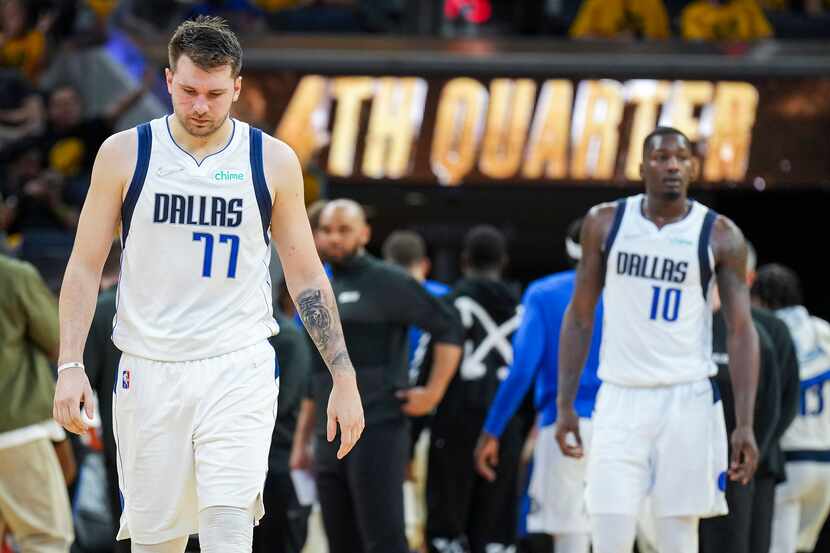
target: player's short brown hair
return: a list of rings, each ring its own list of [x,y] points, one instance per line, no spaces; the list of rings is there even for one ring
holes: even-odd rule
[[[168,45],[168,53],[170,68],[174,72],[177,62],[182,55],[186,55],[197,66],[205,70],[211,70],[228,64],[231,68],[232,77],[236,78],[240,73],[242,65],[242,49],[237,37],[223,18],[209,16],[200,16],[193,20],[189,20],[181,23],[174,33]]]

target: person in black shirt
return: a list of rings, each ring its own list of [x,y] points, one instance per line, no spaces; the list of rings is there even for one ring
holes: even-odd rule
[[[765,330],[772,342],[779,372],[780,396],[780,415],[772,437],[767,455],[761,458],[754,479],[754,489],[750,537],[750,551],[768,552],[770,548],[772,523],[775,500],[775,487],[786,480],[785,461],[784,453],[780,446],[780,440],[797,415],[801,392],[798,360],[792,336],[786,323],[777,317],[773,312],[763,308],[759,298],[751,290],[752,316],[756,324]],[[748,242],[747,271],[747,282],[751,286],[755,280],[757,264],[757,255],[752,245]]]
[[[362,208],[351,200],[336,200],[327,204],[321,215],[318,242],[323,257],[332,265],[332,282],[348,350],[356,368],[357,381],[363,401],[366,426],[360,441],[347,458],[337,461],[337,443],[328,443],[322,417],[318,416],[315,456],[318,494],[330,553],[409,553],[404,529],[403,484],[408,457],[409,431],[406,417],[422,415],[434,409],[441,399],[461,356],[461,326],[452,308],[432,296],[413,278],[397,267],[379,260],[364,251],[370,232]],[[435,344],[435,353],[430,379],[424,386],[408,387],[408,328],[412,323],[431,333]],[[312,387],[318,414],[324,413],[331,384],[324,366],[316,355],[312,370]]]
[[[253,553],[300,553],[306,541],[309,515],[311,508],[300,504],[290,475],[289,460],[301,402],[306,397],[309,386],[313,346],[305,334],[280,307],[286,303],[292,302],[284,281],[280,281],[274,312],[281,331],[269,339],[277,354],[280,387],[276,421],[269,456],[269,467],[263,494],[265,515],[254,529]]]
[[[796,551],[828,551],[826,528],[824,539],[819,539],[819,532],[830,511],[830,423],[826,404],[830,359],[830,324],[812,314],[805,308],[798,274],[793,270],[775,262],[760,268],[750,291],[755,302],[770,310],[785,323],[790,331],[798,358],[800,378],[799,387],[800,395],[797,415],[781,440],[786,462],[786,481],[776,486],[770,553],[790,553]]]
[[[518,488],[518,470],[523,439],[522,424],[518,416],[512,419],[501,438],[498,477],[490,483],[475,472],[473,453],[490,405],[512,359],[511,337],[520,323],[519,296],[502,281],[502,273],[507,261],[506,242],[501,232],[491,226],[479,226],[470,230],[466,237],[462,257],[463,277],[444,299],[454,305],[464,325],[465,353],[458,369],[432,419],[427,477],[427,539],[431,553],[503,551],[510,547],[516,539]]]
[[[744,484],[727,480],[725,493],[729,511],[727,515],[701,520],[699,525],[700,553],[756,553],[750,547],[753,509],[755,504],[756,480]],[[759,451],[759,464],[769,464],[769,457],[780,415],[781,399],[780,371],[777,365],[777,357],[772,340],[764,328],[755,318],[753,313],[753,322],[759,337],[760,357],[759,378],[755,406],[754,429]],[[712,293],[715,312],[713,318],[713,358],[718,366],[718,374],[714,379],[722,400],[727,431],[730,435],[736,425],[734,410],[734,397],[729,372],[729,358],[727,350],[727,327],[720,305],[720,300],[716,287]]]

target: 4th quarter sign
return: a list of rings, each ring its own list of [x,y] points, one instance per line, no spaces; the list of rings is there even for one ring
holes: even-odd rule
[[[331,176],[400,179],[413,176],[417,147],[428,148],[428,165],[434,179],[444,185],[459,185],[474,173],[481,179],[497,181],[516,180],[639,180],[640,143],[656,124],[677,127],[701,146],[701,179],[708,182],[742,181],[746,176],[760,93],[752,83],[731,81],[592,80],[497,78],[486,83],[469,77],[454,78],[438,84],[437,104],[430,106],[426,100],[433,82],[419,77],[388,77],[307,75],[301,78],[279,121],[275,135],[291,145],[304,162],[327,147],[327,156],[319,161]],[[431,128],[429,144],[423,144],[425,127]]]

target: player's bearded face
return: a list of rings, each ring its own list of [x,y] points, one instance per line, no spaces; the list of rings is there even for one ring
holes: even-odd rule
[[[690,182],[695,178],[698,166],[690,145],[682,136],[672,134],[668,135],[659,135],[653,138],[649,149],[647,150],[642,168],[642,174],[648,190],[668,200],[674,200],[685,196]]]
[[[218,130],[228,118],[232,103],[238,98],[241,87],[241,77],[233,78],[231,67],[226,65],[208,70],[196,66],[186,55],[182,55],[176,63],[175,71],[166,71],[168,90],[171,95],[175,114],[182,127],[193,136],[203,137],[208,136]]]

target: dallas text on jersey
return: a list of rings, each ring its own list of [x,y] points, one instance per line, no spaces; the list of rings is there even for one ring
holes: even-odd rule
[[[183,224],[206,226],[237,227],[242,223],[243,198],[234,198],[227,200],[221,197],[216,197],[155,193],[153,223],[160,223]]]
[[[688,262],[659,257],[619,251],[617,255],[616,266],[617,274],[677,283],[683,283],[687,277]]]

